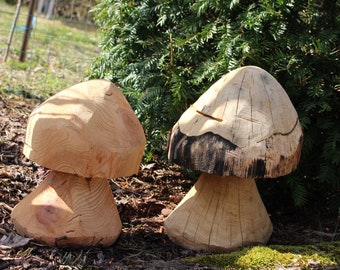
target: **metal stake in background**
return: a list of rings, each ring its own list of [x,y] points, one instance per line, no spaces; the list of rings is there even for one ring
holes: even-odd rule
[[[30,0],[28,15],[26,25],[24,37],[21,51],[20,52],[20,56],[19,60],[22,62],[25,62],[27,48],[31,30],[32,30],[32,21],[34,13],[35,4],[35,0]]]
[[[11,31],[8,39],[6,53],[5,52],[4,62],[8,61],[7,60],[10,49],[11,44],[13,36],[16,26],[18,18],[20,13],[21,3],[23,1],[19,0],[18,1],[15,16],[15,17],[13,21]]]

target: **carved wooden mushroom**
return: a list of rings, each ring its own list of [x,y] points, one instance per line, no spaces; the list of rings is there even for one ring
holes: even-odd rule
[[[15,206],[11,215],[16,229],[18,233],[29,237],[52,246],[108,246],[114,243],[121,233],[122,225],[113,195],[107,178],[111,178],[131,175],[138,172],[146,141],[142,127],[134,112],[121,92],[114,84],[105,80],[91,80],[73,86],[58,93],[47,100],[30,114],[23,153],[30,159],[51,170],[40,185]]]
[[[272,232],[272,224],[258,192],[254,178],[273,178],[287,174],[296,168],[299,161],[303,138],[302,130],[295,110],[288,96],[276,79],[263,69],[253,66],[246,66],[235,70],[227,74],[215,83],[189,108],[183,114],[173,128],[170,139],[168,156],[170,160],[185,167],[203,172],[196,183],[165,221],[165,230],[172,241],[186,248],[216,252],[230,251],[241,246],[266,243]]]

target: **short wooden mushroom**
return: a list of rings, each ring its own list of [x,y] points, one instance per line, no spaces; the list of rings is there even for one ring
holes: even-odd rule
[[[32,112],[29,118],[23,153],[30,159],[51,170],[40,185],[15,206],[11,214],[14,225],[18,233],[29,237],[52,246],[108,246],[114,243],[120,234],[122,226],[108,178],[127,176],[138,172],[146,141],[142,127],[134,112],[120,90],[111,82],[104,80],[90,80],[73,86],[58,93],[48,99]]]
[[[271,236],[272,230],[272,224],[258,191],[254,178],[273,178],[287,174],[296,168],[299,161],[303,138],[302,130],[295,110],[288,96],[276,79],[263,69],[253,66],[246,66],[235,70],[227,74],[215,83],[189,108],[185,111],[173,128],[170,139],[168,156],[170,160],[185,167],[203,172],[196,183],[165,221],[165,230],[171,240],[185,248],[218,252],[229,251],[242,246],[256,244],[265,244]]]

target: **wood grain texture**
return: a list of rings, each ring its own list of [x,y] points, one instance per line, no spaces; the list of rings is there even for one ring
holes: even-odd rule
[[[19,234],[33,238],[37,241],[53,246],[70,246],[75,247],[98,246],[108,246],[113,244],[121,233],[122,226],[115,202],[108,180],[99,178],[85,178],[75,175],[53,171],[50,171],[46,177],[40,185],[15,206],[11,215],[15,228]]]
[[[258,192],[254,179],[242,179],[237,177],[225,176],[218,176],[202,173],[200,177],[196,183],[171,214],[167,218],[164,223],[165,230],[171,240],[183,247],[194,250],[201,250],[215,252],[223,252],[230,251],[242,246],[257,244],[265,244],[268,240],[272,232],[272,224]]]
[[[224,76],[214,84],[189,108],[183,114],[173,128],[169,144],[169,160],[189,168],[219,175],[233,175],[246,178],[263,177],[272,178],[287,174],[296,168],[300,158],[303,139],[302,129],[295,109],[285,91],[275,78],[262,69],[252,66],[247,66],[235,70]]]
[[[144,150],[146,141],[143,129],[138,119],[122,93],[114,84],[105,80],[92,80],[75,85],[56,94],[48,99],[32,112],[29,118],[23,153],[30,159],[45,167],[62,172],[71,173],[86,177],[95,177],[108,178],[132,175],[138,171]]]

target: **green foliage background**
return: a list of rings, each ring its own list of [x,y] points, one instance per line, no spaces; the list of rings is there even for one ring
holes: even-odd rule
[[[304,144],[300,165],[298,170],[274,184],[283,185],[281,190],[287,190],[287,184],[292,192],[295,205],[302,205],[308,201],[313,203],[314,199],[318,199],[318,207],[326,206],[336,210],[340,207],[340,137],[339,28],[339,1],[333,0],[322,1],[316,0],[227,0],[223,1],[211,0],[167,0],[163,1],[149,0],[104,0],[99,2],[94,11],[102,36],[101,44],[102,54],[93,62],[90,78],[106,78],[119,85],[135,110],[144,127],[148,141],[146,159],[150,158],[156,152],[163,152],[169,130],[188,106],[216,80],[229,71],[244,65],[256,65],[270,72],[284,87],[297,110],[304,130]],[[282,191],[281,197],[287,193]]]

